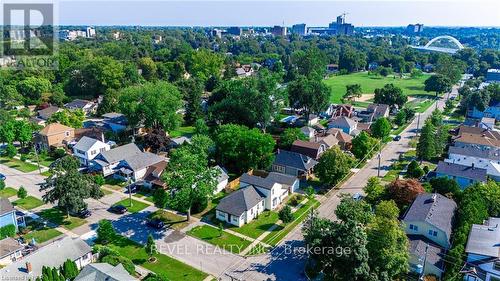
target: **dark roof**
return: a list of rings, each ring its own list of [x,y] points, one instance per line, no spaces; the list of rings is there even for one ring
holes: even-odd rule
[[[317,142],[312,142],[299,140],[295,140],[297,141],[294,141],[291,147],[291,151],[294,152],[309,156],[310,157],[314,159],[318,158],[318,153],[321,148],[324,144]]]
[[[297,180],[298,179],[294,176],[280,173],[274,172],[270,172],[266,178],[275,182],[279,183],[283,185],[290,186],[294,184]]]
[[[314,167],[318,162],[310,157],[299,153],[283,150],[279,149],[277,152],[274,160],[274,164],[291,167],[301,170],[306,171]]]
[[[448,152],[448,154],[456,154],[465,156],[469,156],[478,158],[482,158],[496,161],[500,161],[500,148],[490,149],[486,149],[482,147],[471,146],[463,147],[450,146]]]
[[[1,244],[0,251],[0,259],[1,259],[24,248],[24,246],[22,245],[16,240],[10,237],[3,238],[5,239],[0,240],[0,246]]]
[[[14,208],[10,201],[6,198],[0,197],[0,216],[11,212],[14,211]]]
[[[240,179],[240,183],[244,183],[258,187],[261,187],[265,189],[270,189],[274,186],[275,182],[270,179],[252,175],[245,173],[241,175]]]
[[[85,107],[87,104],[92,103],[91,101],[79,99],[76,99],[72,101],[66,104],[65,103],[65,107],[70,108],[77,108],[81,109]]]
[[[131,156],[133,156],[141,153],[140,149],[133,143],[130,143],[125,145],[114,148],[107,151],[101,152],[100,154],[105,161],[109,163],[112,163],[117,162]]]
[[[44,109],[38,111],[38,115],[44,115],[48,117],[49,117],[53,114],[59,111],[60,109],[59,107],[50,105],[52,106],[50,106]]]
[[[80,139],[85,136],[90,138],[97,139],[103,142],[104,142],[104,130],[100,128],[96,127],[93,127],[89,128],[83,128],[75,129],[75,139],[79,140]]]
[[[124,268],[122,264],[120,264],[113,266],[107,263],[93,263],[85,266],[74,280],[77,281],[133,281],[138,280],[130,275]]]
[[[247,186],[236,191],[230,194],[223,198],[215,209],[232,215],[239,216],[246,211],[250,209],[259,203],[264,200],[264,196],[253,186]]]
[[[373,112],[374,116],[373,115],[374,119],[376,119],[380,117],[382,117],[387,113],[389,109],[389,105],[385,104],[370,104],[367,108],[367,110]]]
[[[441,247],[437,245],[429,239],[424,236],[420,235],[408,235],[409,243],[409,250],[410,254],[420,258],[426,256],[426,262],[435,266],[438,268],[443,269],[444,263],[442,258],[445,254],[445,250]]]
[[[465,178],[466,178],[482,182],[485,182],[487,179],[487,170],[485,169],[474,167],[470,167],[462,165],[440,161],[439,162],[436,169],[436,173]]]
[[[405,223],[415,221],[426,222],[445,232],[449,242],[452,230],[452,221],[454,214],[454,212],[457,207],[456,203],[453,200],[449,199],[442,195],[435,193],[423,193],[418,195],[406,213],[403,220]]]

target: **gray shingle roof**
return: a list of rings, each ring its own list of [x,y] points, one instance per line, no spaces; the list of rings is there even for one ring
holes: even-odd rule
[[[166,159],[155,154],[148,152],[139,152],[139,153],[125,157],[124,159],[130,167],[132,170],[137,171],[155,164],[165,160]]]
[[[480,225],[474,224],[471,229],[465,251],[469,253],[477,254],[492,257],[496,257],[500,258],[500,218],[496,218],[490,217],[488,221],[486,221],[484,225]]]
[[[305,155],[299,153],[283,150],[278,150],[275,156],[274,164],[285,166],[292,167],[297,169],[306,171],[314,167],[318,162],[315,160]]]
[[[448,152],[450,154],[455,154],[474,157],[488,159],[496,161],[500,161],[500,148],[492,149],[487,149],[480,147],[472,146],[462,147],[450,146]]]
[[[245,173],[241,175],[240,179],[240,183],[245,183],[249,185],[252,185],[256,187],[261,187],[265,189],[270,189],[274,186],[275,182],[267,178],[260,177],[258,176],[250,175],[247,173]]]
[[[87,151],[96,143],[100,141],[86,136],[83,136],[74,146],[74,148],[79,149],[77,150]]]
[[[290,186],[294,184],[298,179],[294,176],[280,173],[274,172],[270,172],[268,176],[266,178],[273,181],[281,184],[286,186]]]
[[[244,212],[250,209],[259,203],[264,200],[264,196],[253,186],[247,186],[236,191],[223,198],[215,209],[232,215],[239,216]]]
[[[2,197],[0,197],[0,216],[11,212],[14,211],[14,208],[10,201],[6,198]]]
[[[75,281],[134,281],[139,280],[129,275],[127,271],[124,268],[122,264],[120,264],[113,266],[107,263],[93,263],[85,266],[74,280]]]
[[[76,99],[72,101],[66,104],[65,103],[65,107],[70,108],[76,108],[83,109],[87,104],[92,103],[91,101],[79,99]]]
[[[487,170],[485,169],[474,167],[470,167],[462,165],[440,161],[437,166],[436,173],[444,174],[459,177],[466,178],[478,181],[483,182],[487,180]]]
[[[436,245],[429,239],[423,236],[419,235],[408,235],[409,243],[409,253],[417,257],[422,258],[426,255],[426,262],[435,266],[443,270],[444,263],[442,257],[446,254],[443,248]]]
[[[427,193],[423,193],[418,195],[406,213],[403,220],[406,223],[417,221],[422,222],[426,222],[445,232],[449,242],[452,230],[452,221],[454,214],[454,212],[457,206],[454,201],[436,193],[435,194]]]
[[[17,251],[21,250],[25,247],[18,242],[18,241],[13,238],[9,237],[3,238],[5,239],[0,240],[0,246],[1,244],[0,251],[0,259],[1,259]]]
[[[117,162],[124,159],[135,155],[141,153],[140,149],[133,143],[130,143],[125,145],[114,148],[100,153],[102,157],[106,162],[111,163]]]
[[[327,125],[331,126],[336,125],[334,126],[341,127],[347,127],[352,128],[356,126],[356,122],[353,119],[343,116],[335,118]]]
[[[64,263],[68,259],[73,260],[73,261],[92,251],[91,247],[79,238],[72,238],[67,236],[42,247],[36,251],[20,260],[0,269],[0,276],[7,277],[15,277],[26,278],[36,276],[41,276],[42,272],[42,266],[54,267],[58,267]],[[28,261],[32,266],[32,274],[29,276],[25,269]]]

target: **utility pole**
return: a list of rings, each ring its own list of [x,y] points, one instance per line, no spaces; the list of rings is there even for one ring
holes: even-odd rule
[[[129,199],[129,206],[131,207],[133,206],[132,197],[131,187],[130,180],[130,174],[127,174],[127,183],[128,187]]]
[[[42,174],[40,163],[38,154],[37,149],[35,143],[33,146],[36,159],[39,172],[39,174]]]
[[[420,276],[419,280],[425,280],[423,279],[425,272],[425,267],[427,255],[429,245],[430,244],[426,243],[426,247],[425,250],[423,263],[422,272]]]
[[[417,122],[416,135],[418,138],[419,133],[419,129],[420,117],[420,113],[418,113],[417,118]]]
[[[380,177],[381,160],[381,139],[378,144],[379,148],[378,157],[378,166],[377,177]]]

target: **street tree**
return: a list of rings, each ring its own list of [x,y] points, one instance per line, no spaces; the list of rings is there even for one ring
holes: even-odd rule
[[[293,221],[294,217],[292,213],[291,207],[289,205],[285,205],[279,212],[278,214],[281,221],[286,224],[292,221]]]
[[[371,128],[372,136],[381,139],[383,139],[389,136],[392,128],[392,126],[388,118],[382,117],[380,118],[379,118],[372,124]]]
[[[363,200],[355,200],[349,193],[344,193],[339,195],[340,199],[340,203],[335,211],[335,213],[338,219],[344,222],[353,222],[364,226],[368,224],[372,221],[373,217],[371,207],[368,203]]]
[[[376,150],[376,147],[378,143],[378,141],[374,138],[364,131],[361,132],[361,133],[352,140],[352,146],[351,151],[357,159],[362,159],[366,157],[366,159],[369,159],[373,154]]]
[[[386,189],[384,185],[383,185],[378,177],[370,177],[367,182],[366,186],[362,189],[366,195],[365,199],[369,204],[374,205],[378,204],[386,195]]]
[[[96,231],[98,244],[99,243],[101,244],[105,244],[109,243],[115,239],[116,235],[117,235],[115,230],[111,222],[112,221],[110,221],[106,219],[103,219],[98,222],[98,227]]]
[[[436,93],[436,97],[440,94],[445,93],[451,91],[451,88],[453,84],[447,77],[439,74],[437,74],[430,77],[424,81],[425,88],[424,89],[429,92],[434,92]]]
[[[153,237],[151,234],[149,234],[147,240],[147,242],[145,246],[145,250],[148,255],[151,260],[153,256],[158,253],[157,247]]]
[[[325,184],[329,186],[333,186],[338,183],[341,179],[349,173],[355,159],[349,155],[343,152],[337,145],[326,151],[321,155],[319,159],[319,163],[315,167],[315,171],[321,181]]]
[[[425,124],[422,128],[417,145],[416,152],[417,157],[422,160],[430,160],[437,156],[436,153],[436,127],[432,124],[431,120],[427,119]]]
[[[59,208],[66,211],[67,215],[71,212],[78,212],[87,207],[87,203],[83,200],[90,198],[97,199],[101,198],[103,194],[91,175],[83,174],[78,171],[79,165],[79,161],[75,158],[71,156],[65,156],[65,157],[58,159],[49,170],[51,175],[47,177],[40,190],[45,192],[42,198],[47,203],[56,203]]]
[[[424,171],[423,170],[420,166],[416,160],[412,160],[408,165],[406,175],[407,178],[412,178],[419,179],[424,175]]]
[[[383,88],[379,88],[375,89],[374,94],[375,92],[374,99],[374,103],[382,104],[386,104],[390,106],[397,105],[400,109],[407,102],[408,98],[403,92],[401,88],[398,87],[391,83],[390,84],[386,84]]]
[[[362,89],[360,84],[348,84],[350,85],[346,85],[346,92],[343,97],[343,99],[348,100],[354,100],[362,96]]]

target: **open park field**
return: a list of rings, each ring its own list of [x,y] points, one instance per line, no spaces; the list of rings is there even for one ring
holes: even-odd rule
[[[372,94],[376,88],[381,88],[386,84],[392,83],[396,86],[401,88],[406,95],[425,95],[434,96],[434,93],[429,93],[424,91],[424,81],[431,75],[425,74],[420,77],[414,78],[400,78],[396,76],[396,78],[392,75],[385,77],[372,75],[368,75],[368,72],[359,72],[346,75],[332,76],[325,80],[326,84],[331,87],[332,93],[330,97],[330,102],[335,103],[341,103],[341,99],[346,90],[346,85],[353,84],[360,84],[362,89],[362,93],[367,94]]]

